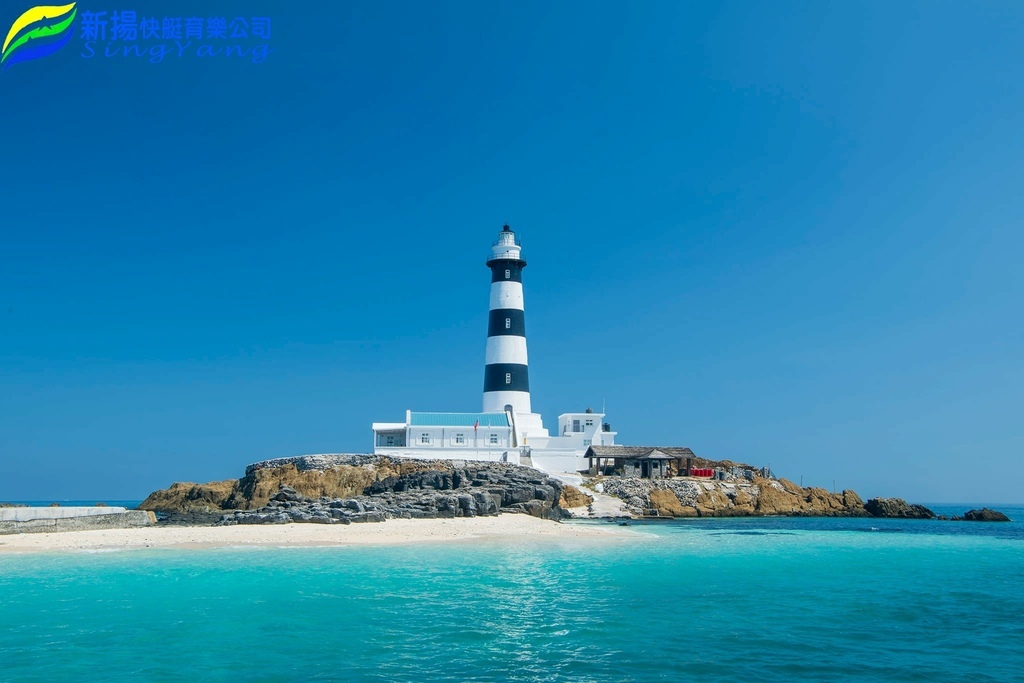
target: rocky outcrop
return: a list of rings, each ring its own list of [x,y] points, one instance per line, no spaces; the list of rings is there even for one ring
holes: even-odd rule
[[[694,517],[698,516],[698,511],[695,507],[683,504],[672,490],[668,489],[653,489],[649,494],[649,500],[650,506],[656,512],[658,516],[669,517]]]
[[[573,486],[565,484],[562,489],[559,505],[563,509],[584,507],[592,504],[594,500],[593,496],[583,492]]]
[[[289,486],[306,498],[342,498],[361,494],[366,487],[379,479],[421,469],[429,469],[429,464],[422,461],[397,461],[365,455],[306,456],[265,461],[248,466],[243,478],[203,484],[175,483],[169,488],[152,493],[139,507],[143,509],[172,514],[213,513],[236,509],[249,510],[264,507],[282,486]]]
[[[863,505],[870,515],[876,517],[910,519],[933,519],[936,515],[930,509],[918,504],[908,504],[905,500],[897,498],[873,498]]]
[[[754,475],[752,479],[738,478],[728,481],[685,479],[652,480],[635,478],[611,477],[600,480],[604,491],[622,499],[630,511],[639,516],[680,517],[716,517],[793,515],[804,516],[867,516],[862,500],[855,492],[846,490],[841,493],[831,493],[821,488],[804,488],[784,479],[776,480]]]
[[[1011,521],[1004,513],[986,508],[979,509],[981,510],[976,509],[965,512],[962,518],[963,521],[1005,522]]]
[[[174,482],[169,488],[151,493],[140,505],[138,509],[162,512],[191,513],[213,513],[222,511],[227,501],[233,494],[237,485],[236,479],[203,484]]]
[[[158,512],[163,520],[173,523],[204,522],[215,512],[221,524],[249,524],[303,522],[330,524],[381,521],[388,518],[466,517],[510,512],[550,519],[563,518],[562,498],[590,498],[577,490],[567,493],[562,483],[534,469],[509,464],[479,462],[402,460],[365,455],[316,456],[270,461],[248,466],[245,476],[238,480],[205,484],[176,484],[165,490],[152,493],[140,507]]]

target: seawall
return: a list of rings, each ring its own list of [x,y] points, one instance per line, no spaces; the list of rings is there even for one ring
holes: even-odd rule
[[[24,533],[41,533],[103,529],[115,529],[148,526],[156,522],[155,514],[145,510],[127,510],[123,508],[98,508],[14,508],[0,509],[0,535]]]

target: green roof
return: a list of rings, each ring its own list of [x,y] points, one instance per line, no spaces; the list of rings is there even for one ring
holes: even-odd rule
[[[509,427],[508,417],[504,412],[472,413],[411,412],[410,425],[419,426],[473,427],[478,421],[480,427]]]

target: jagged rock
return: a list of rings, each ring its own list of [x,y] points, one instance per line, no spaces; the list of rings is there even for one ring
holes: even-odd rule
[[[594,498],[573,486],[569,485],[563,486],[561,497],[559,501],[559,506],[564,509],[583,507],[590,505],[594,500]]]
[[[932,519],[936,516],[932,511],[922,505],[914,504],[908,504],[905,500],[897,498],[875,498],[867,501],[864,506],[868,513],[875,517],[915,519]]]
[[[213,513],[226,509],[224,505],[235,489],[236,479],[203,484],[187,483],[174,483],[169,488],[151,493],[140,505],[139,509],[161,512],[186,513]]]
[[[700,516],[722,516],[730,507],[730,502],[727,496],[716,486],[708,490],[703,491],[698,497],[695,506]]]
[[[522,504],[525,512],[530,515],[536,517],[545,517],[545,507],[543,502],[538,500],[531,500]]]
[[[159,524],[163,526],[211,526],[217,524],[222,517],[222,512],[218,511],[210,512],[155,512],[154,514]]]
[[[271,501],[286,502],[302,502],[306,500],[305,497],[301,496],[294,488],[282,484],[279,488],[278,492],[271,498]]]
[[[687,506],[682,504],[677,496],[672,490],[666,489],[655,489],[650,492],[649,498],[651,506],[659,516],[664,516],[680,518],[685,517],[696,517],[698,514],[698,510],[691,506]]]
[[[965,512],[962,518],[963,521],[1007,522],[1011,521],[1004,513],[986,508],[979,509],[981,510],[976,509]]]
[[[473,496],[466,494],[458,495],[459,507],[462,512],[463,516],[471,517],[476,515],[477,507]]]
[[[860,499],[852,490],[836,495],[820,488],[803,488],[787,480],[767,479],[751,468],[740,469],[744,476],[725,481],[686,479],[647,480],[638,478],[610,477],[601,479],[600,484],[606,492],[622,499],[633,514],[640,515],[652,513],[665,516],[671,512],[673,516],[746,516],[785,515],[822,516],[868,516]],[[674,504],[668,493],[677,500]]]
[[[163,518],[202,514],[210,516],[204,522],[229,525],[296,522],[328,524],[379,521],[392,517],[422,518],[494,515],[506,510],[555,520],[567,515],[560,505],[566,490],[561,482],[536,470],[513,464],[457,461],[397,461],[383,456],[311,456],[250,465],[242,479],[202,485],[182,483],[152,494],[142,506],[156,509]],[[573,489],[581,497],[588,502],[592,499]]]
[[[756,477],[755,482],[759,492],[755,506],[755,511],[760,515],[792,515],[801,513],[805,508],[802,496],[794,493],[792,483],[787,480],[772,480]]]
[[[650,506],[654,509],[655,513],[660,516],[675,517],[682,516],[683,508],[677,497],[671,490],[663,489],[655,489],[650,492],[649,497]]]
[[[377,523],[385,521],[385,517],[383,513],[379,512],[366,512],[362,513],[353,514],[349,519],[355,523],[361,523],[372,522]]]

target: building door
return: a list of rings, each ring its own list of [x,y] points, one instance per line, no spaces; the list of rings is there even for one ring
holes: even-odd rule
[[[641,474],[642,478],[650,478],[650,462],[646,461],[641,461]]]

